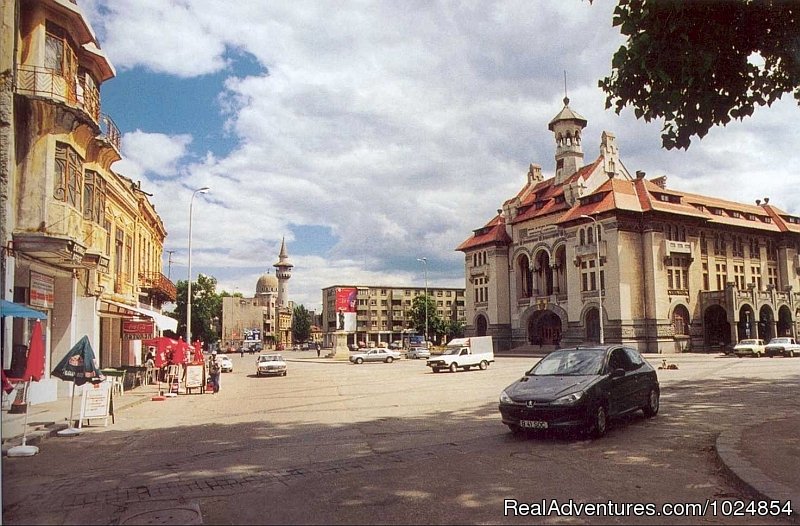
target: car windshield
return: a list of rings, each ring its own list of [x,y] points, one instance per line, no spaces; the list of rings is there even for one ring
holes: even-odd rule
[[[458,355],[462,347],[458,346],[454,346],[452,347],[447,347],[444,353],[442,354],[447,355]]]
[[[272,361],[280,361],[281,357],[277,355],[263,355],[259,357],[259,361],[261,362]]]
[[[544,358],[526,374],[537,376],[564,375],[571,376],[596,375],[599,374],[603,363],[604,353],[596,350],[568,350],[553,352]]]
[[[759,343],[758,340],[752,339],[745,339],[747,340],[742,340],[738,343],[741,345],[755,345]]]
[[[772,343],[781,344],[790,343],[790,339],[788,338],[774,338],[769,342]]]

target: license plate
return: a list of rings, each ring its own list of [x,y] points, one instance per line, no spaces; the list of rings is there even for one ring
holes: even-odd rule
[[[548,423],[544,421],[538,421],[520,420],[519,424],[521,428],[540,429],[548,429]]]

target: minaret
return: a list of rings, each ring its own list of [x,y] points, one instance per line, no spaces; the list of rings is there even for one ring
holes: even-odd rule
[[[569,108],[569,97],[563,98],[564,108],[550,121],[548,128],[554,133],[557,147],[555,156],[556,162],[555,184],[560,184],[566,178],[573,174],[583,166],[583,154],[581,146],[581,134],[587,123],[586,119]]]
[[[293,266],[289,261],[285,245],[285,239],[283,237],[278,262],[273,265],[276,269],[276,276],[278,279],[278,291],[277,304],[278,308],[288,307],[288,292],[287,281],[290,279]]]

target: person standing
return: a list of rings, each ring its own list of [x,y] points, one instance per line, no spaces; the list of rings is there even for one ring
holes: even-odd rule
[[[216,360],[217,355],[216,351],[213,351],[209,359],[209,375],[211,380],[211,384],[214,394],[218,393],[220,388],[220,380],[221,368],[220,364]]]
[[[317,356],[319,359],[321,352],[321,347],[319,343],[319,342],[316,343],[316,348]]]

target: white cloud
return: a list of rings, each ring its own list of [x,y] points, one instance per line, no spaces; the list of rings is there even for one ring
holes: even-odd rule
[[[322,225],[337,237],[331,253],[292,256],[297,266],[290,285],[294,299],[312,305],[319,302],[321,288],[335,283],[422,283],[415,257],[428,256],[432,284],[463,286],[463,256],[453,249],[523,185],[529,162],[541,164],[546,175],[553,175],[555,144],[546,124],[561,109],[565,70],[571,106],[589,120],[583,145],[587,162],[596,158],[602,130],[615,131],[625,167],[655,175],[668,174],[670,186],[747,202],[771,193],[772,204],[800,214],[800,201],[790,187],[798,182],[790,170],[800,162],[800,137],[792,119],[797,109],[790,100],[757,111],[752,119],[716,129],[686,152],[660,150],[660,123],[642,123],[627,109],[619,116],[606,108],[596,81],[610,72],[611,57],[623,40],[611,24],[614,2],[489,2],[461,3],[413,2],[345,3],[190,0],[94,0],[84,5],[112,62],[120,69],[139,68],[203,82],[206,74],[223,71],[228,75],[220,100],[238,144],[234,151],[198,159],[187,156],[192,137],[168,135],[169,108],[165,108],[165,130],[127,133],[123,140],[126,159],[114,165],[122,174],[144,176],[169,233],[168,248],[176,250],[176,270],[184,263],[191,191],[207,184],[213,192],[194,201],[193,267],[214,269],[222,287],[251,293],[258,276],[275,262],[281,237],[286,235],[290,253],[304,240],[294,240],[291,225]],[[265,68],[261,75],[237,73],[236,53],[250,54]]]

